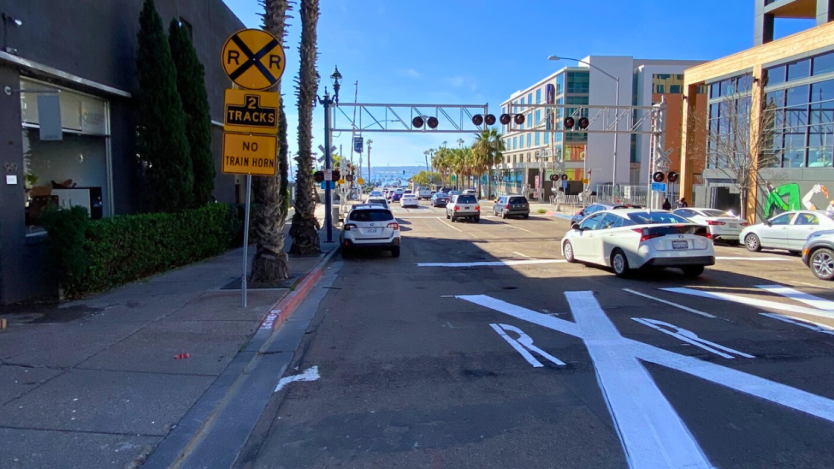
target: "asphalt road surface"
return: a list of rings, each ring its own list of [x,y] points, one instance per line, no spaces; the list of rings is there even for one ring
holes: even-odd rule
[[[604,269],[563,262],[558,243],[569,225],[566,220],[534,215],[527,220],[482,218],[480,223],[448,223],[442,209],[394,207],[402,227],[402,256],[396,260],[386,253],[370,253],[345,261],[285,376],[303,374],[313,380],[291,382],[274,394],[236,464],[244,468],[393,468],[833,468],[834,460],[834,285],[817,280],[797,257],[778,251],[751,253],[742,247],[716,246],[717,263],[694,281],[671,269],[640,274],[623,280]]]

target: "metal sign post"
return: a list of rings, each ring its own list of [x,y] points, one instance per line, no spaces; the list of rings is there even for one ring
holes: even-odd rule
[[[251,195],[251,184],[252,176],[247,174],[246,179],[246,192],[245,209],[243,239],[243,254],[242,265],[241,288],[241,304],[243,308],[247,308],[247,290],[248,260],[248,246],[250,217]]]

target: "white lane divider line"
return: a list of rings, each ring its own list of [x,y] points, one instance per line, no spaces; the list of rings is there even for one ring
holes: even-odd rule
[[[565,292],[574,317],[595,367],[597,379],[618,432],[631,468],[712,468],[697,442],[642,364],[630,353],[619,353],[624,339],[590,292]]]
[[[582,339],[591,354],[602,391],[616,424],[631,468],[667,468],[671,467],[702,468],[712,467],[685,426],[638,360],[653,363],[680,372],[829,421],[834,423],[834,401],[811,393],[724,366],[672,352],[620,336],[590,292],[565,292],[577,323],[560,319],[483,295],[459,295],[458,298],[558,332]]]
[[[677,293],[713,299],[723,300],[760,308],[803,314],[831,319],[834,318],[834,312],[823,311],[807,307],[748,297],[737,295],[718,292],[713,292],[684,288],[666,288],[661,290]]]
[[[519,227],[508,223],[505,223],[502,225],[507,226],[516,229],[524,231],[529,233],[533,233],[531,231],[524,228]]]
[[[794,259],[782,257],[756,257],[734,256],[717,256],[715,260],[744,261],[789,261]]]
[[[462,233],[463,231],[457,228],[446,222],[440,217],[436,217],[434,218],[438,220],[442,223],[452,229]]]
[[[455,263],[417,263],[417,267],[441,267],[458,268],[467,267],[490,266],[507,266],[528,265],[543,264],[564,263],[567,261],[563,259],[529,259],[527,260],[514,260],[492,261],[469,262]]]
[[[631,318],[632,320],[677,338],[727,359],[734,359],[733,354],[746,358],[755,358],[755,356],[744,353],[706,340],[701,338],[696,334],[686,329],[678,327],[666,322],[647,318]],[[724,353],[718,350],[722,350],[729,353]]]
[[[309,368],[300,374],[291,376],[288,376],[281,379],[273,392],[278,392],[289,383],[297,381],[315,381],[321,378],[318,372],[318,366],[314,366]]]
[[[704,317],[711,318],[717,318],[717,316],[691,308],[659,298],[652,296],[626,288],[623,288],[623,291],[636,295],[650,299],[658,302],[672,306],[682,310],[697,314]]]
[[[492,328],[534,367],[539,368],[545,366],[535,358],[530,352],[533,352],[550,361],[558,366],[565,366],[565,363],[534,345],[532,339],[520,329],[510,325],[502,324],[489,324]],[[519,339],[514,339],[508,335],[505,331],[512,331],[519,335]]]
[[[834,301],[828,300],[787,287],[780,285],[758,285],[755,287],[772,293],[786,297],[821,310],[834,312]]]
[[[524,254],[516,251],[515,251],[512,253],[522,257],[527,258],[528,258],[529,260],[530,256]]]
[[[813,322],[814,321],[803,320],[774,313],[767,313],[761,312],[760,315],[779,320],[784,322],[793,324],[818,332],[831,335],[834,335],[834,328],[826,325]]]

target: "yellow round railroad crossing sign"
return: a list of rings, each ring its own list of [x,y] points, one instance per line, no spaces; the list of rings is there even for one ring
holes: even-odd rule
[[[282,75],[285,68],[285,57],[282,45],[275,37],[265,31],[254,29],[247,29],[235,33],[227,40],[222,49],[221,62],[226,73],[234,83],[245,89],[256,90],[263,90],[275,85]]]
[[[357,182],[359,185],[363,185],[365,181],[364,180],[364,179],[360,177],[361,178],[358,178]]]

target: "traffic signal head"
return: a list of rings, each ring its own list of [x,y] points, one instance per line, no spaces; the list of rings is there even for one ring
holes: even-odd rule
[[[672,183],[676,183],[679,179],[679,175],[677,172],[673,171],[669,171],[667,174],[667,178],[668,182]]]
[[[499,118],[500,123],[504,125],[508,125],[511,122],[512,118],[509,114],[501,114]]]
[[[479,126],[483,124],[484,120],[483,116],[479,114],[477,114],[472,117],[472,121],[474,125]]]
[[[485,117],[485,120],[486,124],[490,126],[495,124],[496,120],[495,116],[491,114],[487,114]]]
[[[587,129],[590,123],[589,119],[586,117],[581,117],[578,121],[578,125],[580,129],[584,130]]]
[[[564,128],[567,129],[572,129],[575,125],[575,119],[572,117],[566,117],[563,122]]]
[[[324,182],[324,172],[322,171],[318,171],[314,172],[314,178],[315,182],[319,183]]]
[[[429,117],[427,120],[427,124],[429,128],[433,129],[437,128],[437,127],[439,123],[438,119],[435,117]]]
[[[652,180],[659,183],[664,181],[665,177],[664,173],[660,171],[656,171],[658,172],[653,173]]]
[[[514,123],[518,125],[522,125],[525,121],[525,118],[523,114],[516,114],[513,119]]]
[[[417,128],[421,128],[424,124],[424,119],[420,116],[418,116],[413,118],[412,123],[413,127]]]

